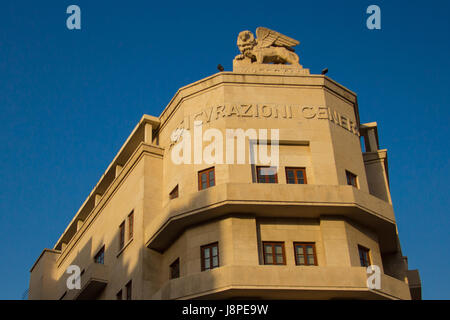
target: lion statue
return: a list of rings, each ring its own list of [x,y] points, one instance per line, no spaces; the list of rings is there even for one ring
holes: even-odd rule
[[[299,66],[299,58],[292,47],[298,45],[299,41],[283,35],[275,31],[262,27],[257,27],[256,32],[257,37],[255,40],[253,33],[247,30],[239,33],[237,41],[237,45],[241,53],[235,57],[235,60],[248,60],[252,63],[263,64],[288,64],[296,66]]]

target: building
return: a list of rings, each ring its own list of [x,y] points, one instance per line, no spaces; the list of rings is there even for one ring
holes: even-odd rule
[[[238,45],[242,53],[234,59],[233,72],[220,72],[179,89],[159,117],[144,115],[52,249],[45,249],[31,268],[29,299],[229,299],[234,298],[281,299],[420,299],[421,284],[417,271],[408,270],[407,260],[401,251],[389,187],[387,151],[379,148],[377,123],[360,124],[356,94],[324,75],[313,75],[299,64],[297,55],[290,49],[299,42],[270,30],[258,27],[256,40],[248,30],[239,34]],[[207,146],[226,134],[226,129],[241,129],[248,134],[244,139],[223,139],[236,142],[234,161],[221,161],[219,149],[209,152],[217,162],[209,162]],[[276,170],[253,153],[266,147],[274,153],[278,141],[278,157]],[[80,289],[69,289],[66,282],[73,274],[69,266],[78,266],[80,271]],[[368,265],[378,266],[380,286],[368,287]],[[173,155],[189,155],[187,146],[192,146],[191,155],[178,164]],[[210,136],[200,135],[201,146],[195,145],[197,129]],[[243,163],[236,159],[243,149],[246,157]],[[269,129],[266,142],[260,133]],[[190,136],[194,143],[184,144]]]

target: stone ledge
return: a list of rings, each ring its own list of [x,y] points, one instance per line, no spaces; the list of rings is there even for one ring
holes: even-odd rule
[[[347,297],[374,299],[411,299],[407,283],[386,275],[381,274],[381,289],[377,290],[368,289],[366,284],[367,276],[365,268],[359,267],[312,267],[290,266],[247,265],[243,266],[227,265],[209,271],[199,272],[166,282],[159,292],[155,294],[154,299],[187,299],[198,298],[202,299],[229,298],[226,291],[239,290],[241,294],[268,295],[264,298],[271,298],[271,294],[277,297],[276,291],[289,291],[292,298],[297,299],[308,298],[313,291],[321,299],[327,299]],[[324,280],[327,285],[323,286]]]

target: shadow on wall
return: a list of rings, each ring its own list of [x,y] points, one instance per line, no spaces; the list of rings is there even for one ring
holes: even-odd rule
[[[105,235],[99,240],[92,241],[92,236],[78,253],[75,258],[69,265],[75,265],[80,267],[81,275],[80,279],[81,285],[81,289],[68,289],[67,282],[71,274],[64,272],[58,281],[58,291],[59,299],[70,300],[93,300],[100,299],[113,300],[118,299],[118,295],[121,291],[121,299],[127,299],[127,284],[131,282],[131,293],[132,297],[140,297],[139,292],[142,288],[139,279],[139,263],[142,259],[142,249],[138,250],[131,249],[139,244],[136,238],[126,239],[124,246],[120,250],[119,239],[119,231],[117,230],[110,242],[105,241]],[[104,252],[103,263],[94,259],[104,245]],[[137,257],[134,253],[138,252]]]

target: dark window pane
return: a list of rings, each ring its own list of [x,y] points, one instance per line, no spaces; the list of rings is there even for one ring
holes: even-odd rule
[[[277,253],[276,258],[277,264],[281,264],[285,263],[283,261],[283,257],[282,255],[278,255]]]
[[[127,283],[126,288],[126,300],[131,300],[132,298],[132,283],[131,281]]]
[[[258,183],[277,183],[277,172],[276,168],[268,167],[257,167],[257,179]]]
[[[174,189],[170,192],[169,197],[171,199],[173,199],[178,198],[179,194],[178,191],[178,185],[176,185]]]
[[[179,258],[177,258],[170,266],[170,278],[172,279],[179,278],[180,272],[180,267]]]
[[[218,267],[219,267],[219,256],[218,243],[208,245],[204,246],[201,247],[202,270],[203,271]]]
[[[346,171],[347,180],[347,184],[352,186],[357,187],[357,179],[356,175],[355,175],[352,173],[348,171]]]
[[[122,249],[125,243],[125,223],[123,222],[119,227],[119,249]]]
[[[263,243],[263,247],[264,261],[265,264],[273,264],[277,265],[281,264],[285,264],[284,253],[284,246],[283,244],[275,243]]]
[[[276,245],[275,248],[275,253],[277,254],[281,254],[282,253],[282,249],[281,245]]]
[[[133,238],[133,234],[134,220],[134,214],[135,213],[131,212],[128,217],[128,235],[129,239]]]
[[[360,258],[360,262],[361,266],[366,267],[370,265],[369,251],[370,250],[361,246],[358,246],[359,254]]]
[[[94,262],[100,264],[104,264],[104,247],[102,247],[99,251],[94,258]]]
[[[306,182],[306,173],[304,168],[288,168],[286,169],[286,173],[287,183],[290,184],[305,184]]]
[[[199,175],[199,190],[205,189],[206,188],[211,187],[215,185],[215,181],[214,168],[210,168],[202,171],[198,173]]]
[[[303,265],[305,264],[304,256],[303,255],[299,255],[298,258],[298,264]]]
[[[312,244],[295,244],[296,252],[296,261],[297,265],[312,265],[310,266],[316,265],[315,256],[315,246]]]

